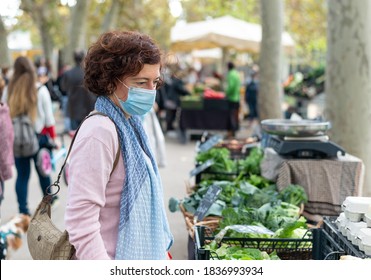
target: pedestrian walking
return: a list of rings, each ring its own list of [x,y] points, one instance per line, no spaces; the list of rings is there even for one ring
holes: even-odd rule
[[[84,51],[74,51],[74,58],[75,66],[69,70],[65,71],[62,77],[61,82],[61,90],[67,92],[67,107],[68,115],[70,119],[70,126],[71,130],[76,130],[82,121],[94,108],[94,104],[96,100],[96,97],[84,87],[83,83],[84,79],[84,71],[81,64],[83,60],[85,55]]]
[[[228,100],[229,106],[229,119],[230,127],[228,133],[228,137],[234,137],[239,128],[239,118],[240,96],[240,86],[241,82],[239,74],[235,68],[234,62],[228,62],[227,66],[228,68],[227,78],[227,82],[226,95]]]
[[[253,72],[251,76],[251,80],[247,85],[245,91],[245,101],[248,106],[249,110],[248,119],[249,119],[251,123],[258,118],[258,112],[257,105],[259,86],[258,77],[256,72]]]
[[[156,90],[161,85],[161,53],[159,48],[149,36],[135,32],[112,31],[102,34],[97,41],[90,47],[84,62],[85,68],[84,86],[98,96],[94,109],[108,116],[95,115],[87,119],[82,125],[77,135],[71,151],[69,170],[69,182],[65,220],[70,242],[75,246],[77,259],[133,259],[137,260],[148,259],[166,259],[173,240],[166,214],[163,198],[163,187],[154,155],[142,125],[141,116],[150,111],[155,102]],[[117,155],[119,160],[115,165]]]
[[[21,116],[27,116],[31,121],[35,132],[40,140],[40,147],[43,147],[49,139],[54,140],[56,136],[55,129],[55,120],[53,115],[51,98],[49,92],[45,86],[40,84],[37,80],[37,76],[35,68],[32,62],[27,57],[21,56],[14,61],[14,73],[10,79],[8,87],[5,88],[3,98],[8,104],[11,118],[14,119]],[[31,161],[34,161],[40,184],[43,195],[47,195],[47,189],[51,184],[51,180],[50,176],[45,176],[41,174],[37,167],[37,154],[38,150],[26,156],[15,155],[15,164],[17,172],[16,186],[15,187],[19,209],[19,213],[29,215],[31,214],[28,205],[28,185],[31,169]],[[56,201],[57,197],[54,197],[53,205]]]

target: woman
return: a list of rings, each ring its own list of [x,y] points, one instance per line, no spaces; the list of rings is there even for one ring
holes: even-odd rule
[[[70,242],[75,246],[77,259],[166,259],[168,251],[173,241],[164,208],[162,185],[155,159],[142,126],[141,117],[152,109],[155,99],[156,89],[160,86],[161,54],[159,49],[150,37],[136,32],[122,32],[116,31],[102,34],[96,43],[91,46],[85,58],[85,72],[84,83],[86,88],[98,96],[95,107],[96,110],[108,116],[95,115],[87,119],[76,136],[71,153],[69,169],[69,184],[65,220]],[[117,165],[114,169],[114,162],[119,148],[120,157]]]
[[[12,167],[14,163],[13,146],[14,134],[11,120],[8,106],[4,103],[1,102],[1,98],[5,84],[5,80],[0,76],[0,132],[1,130],[0,137],[0,207],[4,196],[4,181],[10,179],[12,176]],[[0,216],[0,221],[2,217]],[[1,216],[1,212],[0,210],[0,214]]]
[[[9,82],[8,86],[4,91],[4,97],[7,101],[10,111],[11,118],[26,114],[31,120],[34,126],[36,133],[43,136],[47,135],[54,139],[56,135],[55,132],[55,121],[52,110],[52,104],[49,92],[46,87],[41,85],[37,80],[36,71],[32,62],[27,57],[19,56],[14,63],[14,72]],[[30,177],[31,167],[31,160],[33,160],[37,171],[41,188],[43,195],[47,194],[47,189],[51,184],[51,180],[49,176],[44,177],[36,167],[37,157],[37,153],[30,156],[24,157],[15,157],[15,165],[17,170],[16,191],[19,208],[19,213],[23,214],[30,215],[27,199],[28,195],[28,182]]]

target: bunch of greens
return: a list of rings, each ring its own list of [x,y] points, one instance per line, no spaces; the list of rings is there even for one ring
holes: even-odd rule
[[[263,149],[262,149],[258,147],[254,147],[250,152],[248,156],[243,160],[239,160],[239,167],[243,172],[247,174],[251,174],[260,175],[261,173],[260,164],[263,158],[264,154]]]
[[[278,200],[274,203],[269,202],[257,208],[252,208],[245,205],[242,205],[238,207],[226,207],[221,214],[222,218],[216,231],[218,232],[227,226],[234,225],[253,225],[262,226],[274,232],[298,220],[300,215],[300,208],[294,205],[284,202]],[[268,237],[270,236],[240,233],[236,232],[228,232],[228,236],[235,237],[245,237],[249,238],[258,237]],[[300,228],[303,224],[295,224]]]
[[[272,184],[272,182],[265,178],[259,175],[254,174],[250,174],[247,178],[247,181],[253,185],[259,188],[263,188],[267,187]]]
[[[285,202],[298,206],[304,203],[308,202],[308,197],[303,187],[299,185],[296,185],[292,184],[281,190],[278,196],[279,199]]]
[[[264,251],[260,251],[259,249],[251,248],[247,248],[236,246],[230,246],[226,244],[222,244],[218,249],[215,243],[211,242],[210,244],[205,246],[205,250],[206,249],[210,250],[212,254],[216,254],[219,260],[280,260],[275,251],[270,254]]]
[[[233,205],[233,203],[237,203],[241,200],[238,199],[238,191],[236,183],[228,181],[205,181],[200,182],[200,183],[188,197],[186,197],[181,201],[175,198],[170,198],[169,203],[169,210],[173,212],[179,210],[179,204],[180,202],[188,213],[194,214],[208,190],[211,185],[215,185],[221,187],[221,192],[219,195],[217,200],[213,203],[211,207],[208,211],[206,215],[207,216],[211,215],[216,216],[222,216],[222,210],[228,205]]]
[[[226,148],[216,148],[214,147],[204,152],[200,152],[196,157],[196,162],[200,164],[204,163],[205,162],[210,159],[214,159],[214,164],[210,167],[210,171],[216,172],[227,173],[237,173],[237,165],[235,161],[230,158],[230,151]]]
[[[299,218],[300,214],[300,208],[294,205],[284,202],[279,201],[275,203],[269,203],[265,204],[258,209],[259,221],[270,230],[275,231],[280,228],[284,227],[288,224],[295,221]]]

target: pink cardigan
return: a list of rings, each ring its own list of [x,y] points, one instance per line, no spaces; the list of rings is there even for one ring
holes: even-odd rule
[[[14,164],[13,145],[14,137],[14,133],[10,115],[9,109],[7,105],[0,102],[0,181],[4,181],[12,177],[12,165]]]
[[[84,260],[107,259],[114,259],[115,254],[119,220],[119,204],[124,181],[125,170],[123,164],[123,160],[121,154],[118,164],[110,177],[110,175],[117,152],[119,147],[117,134],[115,126],[107,117],[97,115],[86,120],[78,133],[70,155],[69,176],[69,180],[66,211],[65,214],[65,224],[70,237],[70,242],[76,247],[76,258]]]

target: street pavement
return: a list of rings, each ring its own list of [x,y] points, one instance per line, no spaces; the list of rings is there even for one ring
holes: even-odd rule
[[[194,167],[194,161],[196,154],[196,140],[191,140],[191,137],[187,137],[188,141],[181,144],[176,134],[165,135],[166,146],[167,166],[159,168],[164,188],[164,201],[170,225],[174,238],[174,243],[170,251],[174,260],[184,260],[188,259],[188,233],[186,229],[185,221],[181,212],[171,213],[168,208],[168,204],[169,198],[173,197],[181,199],[187,196],[186,189],[186,184],[194,185],[194,178],[189,178],[189,173]],[[18,208],[15,191],[15,185],[16,171],[14,167],[13,178],[5,182],[4,200],[1,206],[1,224],[5,223],[18,213]],[[59,229],[64,230],[64,214],[66,202],[67,187],[64,181],[61,179],[61,188],[59,194],[59,205],[52,210],[52,220]],[[33,164],[32,169],[31,176],[28,188],[29,192],[28,201],[30,209],[33,212],[42,198],[42,193]],[[21,247],[18,250],[9,252],[8,259],[15,260],[30,260],[32,259],[27,246],[27,238],[26,234],[22,238],[23,242]],[[246,136],[248,129],[242,125],[241,130],[237,135],[237,139]],[[52,175],[52,180],[55,181],[62,162],[59,162],[56,169]],[[62,131],[62,119],[57,115],[57,131]],[[68,146],[71,140],[68,136],[64,136],[66,144]],[[226,132],[218,132],[224,134]],[[196,132],[201,134],[201,131]]]

